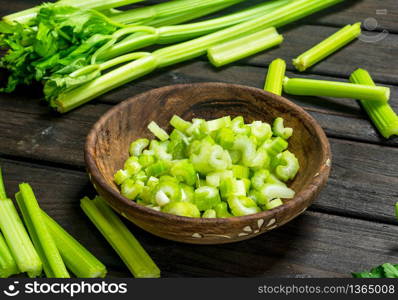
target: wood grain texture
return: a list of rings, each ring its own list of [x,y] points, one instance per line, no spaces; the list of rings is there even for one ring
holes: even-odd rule
[[[179,277],[183,276],[206,277],[256,276],[275,277],[348,277],[350,272],[363,270],[388,261],[395,261],[398,233],[398,226],[382,224],[313,212],[306,213],[282,227],[268,233],[247,241],[228,245],[208,246],[196,246],[168,241],[149,234],[128,222],[126,224],[159,266],[164,277]],[[3,168],[8,194],[11,195],[16,192],[18,183],[25,180],[30,182],[42,208],[54,218],[69,232],[106,264],[110,272],[109,276],[124,277],[131,276],[117,255],[79,208],[79,199],[85,195],[91,195],[92,187],[85,172],[64,170],[8,160],[0,158],[0,163]],[[370,248],[369,245],[378,245]]]
[[[385,224],[397,224],[392,211],[392,205],[397,199],[397,138],[386,140],[380,137],[356,102],[349,100],[324,101],[314,98],[289,96],[290,100],[305,108],[322,126],[331,139],[334,161],[331,177],[328,185],[311,209],[327,213],[306,212],[303,216],[278,229],[260,237],[239,244],[200,247],[180,244],[157,238],[132,225],[128,225],[161,267],[164,276],[174,277],[187,276],[316,276],[338,277],[348,276],[349,272],[363,270],[388,261],[396,263],[397,226]],[[36,89],[21,89],[11,95],[0,94],[0,156],[12,157],[18,160],[41,162],[39,165],[1,159],[0,163],[7,171],[6,184],[11,194],[16,191],[16,184],[23,180],[32,183],[44,208],[106,264],[112,277],[131,276],[114,252],[78,208],[78,198],[94,192],[84,172],[71,171],[70,168],[82,170],[84,165],[82,152],[85,135],[96,120],[114,104],[152,88],[179,83],[218,81],[261,87],[266,71],[265,67],[272,58],[267,51],[262,62],[262,54],[248,65],[248,61],[217,70],[203,60],[183,64],[162,70],[107,94],[96,101],[62,117],[50,112],[46,106],[34,100],[41,96]],[[395,57],[398,26],[396,0],[346,0],[344,4],[331,8],[284,29],[292,42],[297,40],[301,51],[339,27],[374,16],[380,25],[372,35],[386,28],[390,32],[389,39],[383,41],[384,49],[379,52],[379,45],[372,45],[360,51],[360,59],[355,57],[356,53],[347,48],[328,59],[328,68],[323,69],[320,65],[310,70],[305,76],[322,79],[327,78],[345,80],[348,68],[367,67],[374,77],[373,68],[378,72],[377,81],[392,82],[392,104],[397,112],[396,61]],[[41,2],[37,0],[25,0],[11,1],[0,0],[0,15],[30,7]],[[299,51],[290,45],[288,52],[280,52],[288,58],[295,57]],[[387,9],[387,15],[375,15],[376,9]],[[367,57],[375,57],[380,66],[375,66]],[[386,146],[370,145],[365,143],[372,143]],[[47,168],[43,164],[57,166]],[[350,218],[336,216],[331,214],[343,215]],[[249,0],[253,3],[263,0]],[[383,58],[376,58],[382,52]],[[369,221],[361,221],[355,218],[361,218]]]
[[[158,236],[176,241],[199,244],[213,244],[230,243],[251,238],[283,225],[303,212],[315,199],[326,182],[330,171],[331,161],[330,145],[323,131],[313,118],[298,106],[279,96],[257,89],[244,86],[220,83],[204,83],[202,84],[174,85],[153,90],[129,99],[111,109],[100,118],[88,135],[85,147],[85,160],[90,178],[99,194],[119,213],[140,227]],[[259,120],[271,123],[277,117],[283,117],[286,125],[295,129],[294,134],[289,140],[289,150],[294,153],[299,161],[301,170],[289,186],[296,192],[295,197],[276,209],[246,216],[222,219],[201,219],[182,217],[156,211],[138,204],[122,196],[113,180],[115,172],[121,168],[128,156],[128,147],[131,142],[141,137],[152,138],[147,128],[150,119],[171,132],[169,121],[174,114],[188,120],[197,117],[209,120],[228,115],[232,117],[242,115],[248,123]]]

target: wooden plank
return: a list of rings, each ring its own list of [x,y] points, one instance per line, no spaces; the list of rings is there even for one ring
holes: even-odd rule
[[[396,262],[396,256],[390,251],[395,247],[398,236],[398,226],[381,224],[312,212],[308,212],[281,228],[248,241],[229,245],[207,246],[198,246],[175,243],[155,237],[128,223],[129,227],[160,267],[164,277],[189,276],[207,276],[211,277],[236,276],[272,276],[295,277],[305,276],[322,277],[346,277],[353,271],[360,271],[385,262]],[[85,173],[80,172],[41,166],[0,159],[0,163],[4,169],[5,181],[9,195],[16,193],[18,182],[27,181],[32,185],[42,208],[58,221],[64,228],[74,236],[107,265],[113,276],[130,276],[118,257],[80,210],[78,201],[82,196],[93,193]]]

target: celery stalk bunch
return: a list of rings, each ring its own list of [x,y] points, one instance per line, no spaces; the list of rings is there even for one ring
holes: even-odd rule
[[[283,205],[283,200],[294,198],[295,192],[285,184],[294,179],[299,170],[299,163],[294,154],[287,150],[288,140],[293,135],[293,128],[285,127],[283,118],[276,118],[272,125],[257,120],[249,124],[245,123],[243,117],[239,116],[232,119],[228,116],[213,120],[193,119],[190,123],[175,115],[169,122],[174,128],[170,135],[154,122],[149,123],[148,128],[157,139],[149,140],[142,137],[132,142],[129,149],[130,156],[126,161],[123,168],[116,172],[114,176],[115,183],[120,185],[121,194],[126,198],[152,209],[175,215],[197,218],[223,218],[253,214]]]
[[[7,16],[0,26],[1,43],[10,50],[0,61],[0,66],[9,70],[8,84],[1,90],[8,92],[12,91],[20,84],[29,84],[35,81],[44,82],[44,95],[49,104],[61,113],[69,111],[111,90],[157,69],[206,54],[210,47],[239,38],[247,41],[256,39],[258,33],[272,27],[279,27],[343,1],[339,0],[275,0],[226,16],[195,23],[180,25],[174,25],[227,7],[244,0],[177,0],[125,12],[114,11],[110,12],[109,8],[119,7],[116,0],[108,0],[114,4],[105,6],[106,1],[98,1],[98,7],[90,0],[91,6],[67,6],[68,1],[73,5],[75,0],[64,0],[51,5],[47,4],[34,9],[34,14],[28,22],[16,23],[17,16]],[[236,48],[233,59],[236,60],[263,50],[282,41],[281,35],[277,40],[270,42],[265,38],[262,47],[254,47],[250,50]],[[175,45],[163,48],[153,52],[131,52],[154,44],[175,43],[185,41]],[[120,0],[123,6],[127,0]]]
[[[108,47],[121,39],[131,34],[153,33],[157,28],[144,26],[155,22],[161,25],[169,25],[199,17],[219,10],[244,0],[176,0],[161,4],[149,6],[111,15],[103,10],[137,2],[137,0],[110,0],[102,1],[84,0],[80,1],[72,0],[62,0],[55,3],[42,5],[29,10],[3,17],[0,27],[0,46],[8,51],[0,60],[0,66],[9,72],[8,82],[0,91],[11,92],[19,85],[50,80],[65,88],[71,89],[99,76],[100,72],[87,72],[83,67],[94,64],[99,53],[105,55],[104,46]],[[43,90],[48,95],[48,87]],[[100,63],[107,63],[105,59]],[[125,62],[118,59],[119,63]]]

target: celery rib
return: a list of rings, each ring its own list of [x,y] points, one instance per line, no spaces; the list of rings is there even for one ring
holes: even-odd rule
[[[42,216],[42,212],[38,204],[30,185],[26,183],[19,184],[20,191],[16,194],[16,199],[23,216],[24,220],[36,249],[43,263],[43,267],[47,277],[50,278],[70,278],[69,274],[67,271],[63,261],[54,241],[46,225]]]
[[[12,275],[18,274],[20,272],[14,259],[6,243],[2,234],[0,232],[0,278],[7,278]]]
[[[100,197],[96,197],[93,201],[86,197],[81,200],[81,207],[85,213],[90,219],[118,254],[134,276],[138,278],[154,278],[160,277],[160,271],[156,265],[144,249],[119,218],[105,202]]]
[[[361,101],[361,98],[359,97],[361,104],[383,137],[389,138],[393,135],[398,135],[398,115],[394,111],[391,106],[387,103],[382,103],[371,101]],[[373,79],[367,71],[362,69],[359,69],[352,73],[350,77],[350,81],[356,84],[362,84],[371,86],[375,86]]]
[[[370,102],[377,102],[386,103],[390,97],[390,89],[382,86],[360,85],[351,83],[309,79],[299,78],[289,78],[285,77],[283,88],[287,94],[307,96],[318,96],[342,98],[359,99]]]
[[[208,58],[214,66],[219,67],[242,59],[268,49],[276,46],[282,43],[283,39],[282,35],[279,34],[273,26],[264,30],[225,42],[211,47],[207,50],[208,54]]]
[[[286,67],[286,63],[284,60],[280,59],[275,59],[269,66],[268,72],[265,83],[264,88],[267,91],[275,94],[280,96],[282,93],[283,85],[283,81],[285,77]]]
[[[65,264],[70,271],[79,278],[92,278],[105,277],[107,271],[105,266],[92,254],[82,245],[59,225],[57,222],[50,217],[43,211],[43,217],[46,225],[51,234]]]
[[[357,23],[353,25],[348,25],[320,43],[293,60],[293,63],[297,70],[302,72],[324,59],[343,47],[351,42],[358,37],[361,33],[361,23]]]

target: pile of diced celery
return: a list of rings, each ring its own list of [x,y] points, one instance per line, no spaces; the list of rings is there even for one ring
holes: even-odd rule
[[[123,169],[117,171],[114,177],[115,182],[119,185],[123,196],[147,207],[163,212],[187,217],[220,218],[249,215],[283,205],[282,199],[292,199],[296,193],[284,183],[294,179],[299,169],[299,163],[294,154],[287,150],[288,140],[293,135],[293,129],[285,127],[283,118],[275,118],[272,126],[266,122],[256,121],[246,125],[243,117],[239,116],[232,119],[228,116],[213,120],[194,119],[190,123],[175,115],[170,121],[173,129],[170,135],[154,122],[149,123],[148,129],[158,138],[150,141],[142,137],[131,143],[129,151],[130,156],[126,161]]]

